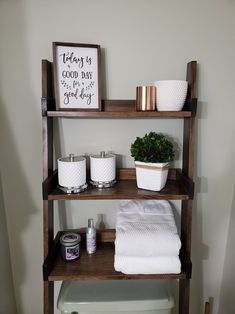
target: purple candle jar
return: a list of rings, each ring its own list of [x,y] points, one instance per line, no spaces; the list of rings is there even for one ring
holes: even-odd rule
[[[79,234],[73,233],[64,233],[60,238],[61,250],[61,254],[62,258],[66,261],[73,261],[79,258],[80,254],[80,245],[81,237]]]

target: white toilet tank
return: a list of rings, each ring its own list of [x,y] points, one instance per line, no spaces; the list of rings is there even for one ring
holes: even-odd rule
[[[58,299],[57,306],[62,314],[133,314],[171,314],[174,306],[174,299],[170,290],[170,284],[168,281],[154,280],[99,280],[95,281],[75,281],[63,282]]]

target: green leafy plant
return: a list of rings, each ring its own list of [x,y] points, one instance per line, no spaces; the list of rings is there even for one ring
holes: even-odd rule
[[[158,134],[154,132],[150,132],[143,137],[142,138],[138,137],[136,138],[135,142],[131,144],[131,156],[135,158],[133,159],[136,161],[156,163],[163,163],[172,161],[174,158],[174,151],[172,142],[169,141],[166,136],[162,134]]]

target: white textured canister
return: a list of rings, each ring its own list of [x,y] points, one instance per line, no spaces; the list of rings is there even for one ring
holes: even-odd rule
[[[58,159],[58,182],[60,186],[68,188],[77,187],[78,187],[82,186],[86,184],[86,160],[84,157],[80,156],[73,156],[73,154],[70,154],[69,157],[63,157]]]
[[[105,152],[101,152],[100,154],[90,156],[90,170],[91,180],[95,182],[110,182],[114,180],[115,180],[116,174],[116,156],[113,154],[105,154]]]

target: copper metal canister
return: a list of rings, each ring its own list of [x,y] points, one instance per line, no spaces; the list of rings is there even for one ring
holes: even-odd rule
[[[136,89],[136,110],[139,111],[154,111],[156,107],[156,87],[154,86],[137,86]]]

